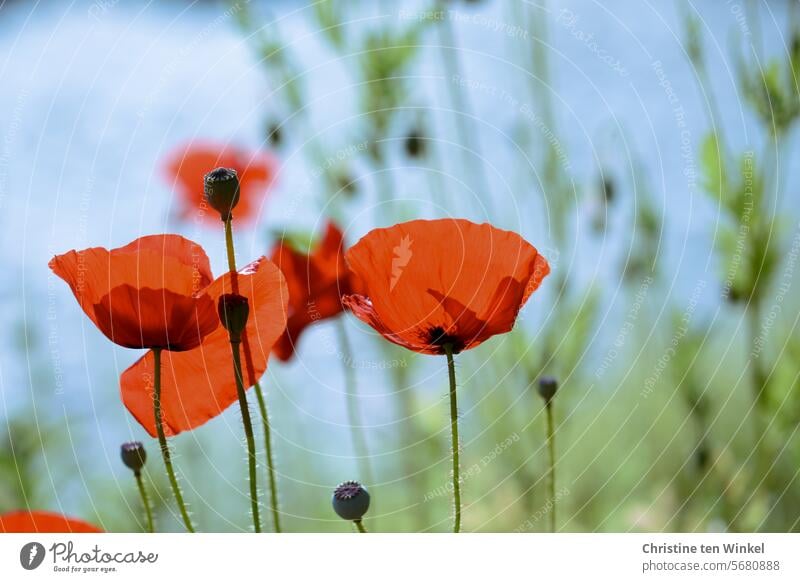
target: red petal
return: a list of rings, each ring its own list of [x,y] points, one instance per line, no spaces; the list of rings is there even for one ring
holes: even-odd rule
[[[181,213],[184,218],[200,219],[219,224],[219,214],[208,206],[205,200],[203,189],[204,175],[219,166],[233,168],[239,176],[242,196],[235,210],[237,221],[247,221],[256,215],[260,203],[274,179],[276,163],[271,156],[263,152],[253,152],[229,145],[203,141],[197,142],[178,148],[167,156],[166,171],[168,179],[172,181],[183,198]]]
[[[183,352],[162,352],[162,406],[165,431],[170,436],[195,428],[220,414],[237,399],[232,363],[231,348],[226,330],[221,326],[206,337],[198,348]],[[266,372],[269,353],[285,328],[288,295],[285,280],[276,265],[263,257],[238,272],[238,293],[248,298],[250,311],[246,332],[247,342],[243,342],[244,379],[247,387],[251,386]],[[151,435],[156,436],[152,399],[153,353],[149,352],[121,375],[122,398],[127,408]],[[230,272],[211,283],[207,291],[215,305],[222,294],[233,292]],[[247,349],[250,355],[248,366]]]
[[[49,264],[54,273],[68,283],[84,312],[110,340],[127,347],[150,347],[153,334],[163,339],[170,335],[177,345],[187,328],[182,322],[176,329],[173,319],[188,310],[179,307],[195,308],[193,297],[210,284],[212,277],[208,257],[198,244],[177,235],[153,235],[140,238],[123,247],[110,250],[97,247],[78,252],[74,250],[53,258]],[[209,328],[206,316],[200,316],[205,330]]]
[[[0,532],[9,533],[102,533],[103,530],[83,521],[54,513],[42,511],[17,511],[0,515]]]
[[[346,259],[363,295],[369,298],[369,309],[362,302],[348,303],[355,313],[394,343],[413,345],[416,351],[431,353],[426,335],[429,330],[439,327],[457,335],[466,348],[473,347],[492,335],[510,330],[518,311],[549,271],[547,264],[535,248],[515,233],[460,219],[417,220],[371,231],[346,253]]]
[[[341,300],[342,295],[350,292],[349,277],[343,254],[343,234],[333,223],[329,222],[324,237],[308,256],[296,251],[287,244],[280,244],[273,252],[273,261],[279,266],[287,280],[290,298],[288,323],[286,330],[276,345],[274,351],[278,358],[285,361],[291,358],[301,334],[311,324],[336,316],[344,310]]]

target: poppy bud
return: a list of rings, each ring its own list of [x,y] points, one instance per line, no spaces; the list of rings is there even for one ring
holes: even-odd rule
[[[236,170],[228,168],[219,167],[213,170],[204,176],[204,191],[205,197],[209,205],[220,213],[222,220],[226,221],[230,219],[232,210],[238,203],[240,195],[240,190],[239,179]]]
[[[224,294],[219,298],[218,307],[218,311],[219,317],[223,325],[230,335],[231,341],[241,341],[241,335],[245,328],[249,314],[249,306],[248,299],[243,296],[235,294]]]
[[[144,448],[142,442],[129,442],[121,445],[121,458],[124,464],[136,474],[139,473],[145,464],[147,456]]]
[[[283,139],[281,125],[277,123],[271,123],[267,128],[267,137],[269,141],[270,145],[277,148],[281,146]]]
[[[537,390],[539,394],[545,401],[545,403],[549,403],[556,394],[558,387],[558,382],[553,376],[544,376],[539,379]]]
[[[368,510],[370,502],[370,497],[368,492],[361,484],[356,481],[346,481],[338,486],[334,492],[332,500],[333,510],[343,519],[353,521],[360,520]]]
[[[405,140],[405,148],[408,156],[414,158],[425,156],[425,149],[426,145],[424,137],[416,130],[412,130]]]

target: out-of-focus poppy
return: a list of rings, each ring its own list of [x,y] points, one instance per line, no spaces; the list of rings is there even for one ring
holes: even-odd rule
[[[205,141],[193,142],[186,146],[179,147],[167,156],[165,167],[167,178],[177,189],[181,197],[179,211],[180,217],[186,220],[205,221],[219,225],[219,214],[208,207],[203,191],[204,177],[209,171],[217,167],[224,167],[236,170],[240,181],[241,197],[236,209],[237,222],[244,223],[256,216],[261,202],[268,191],[274,179],[277,163],[271,155],[262,151],[256,152],[230,145],[223,145]]]
[[[445,354],[445,345],[450,344],[454,353],[475,347],[492,336],[510,331],[521,308],[549,272],[549,265],[533,246],[515,233],[498,229],[488,224],[477,224],[461,219],[417,220],[371,231],[346,253],[346,259],[360,292],[343,298],[343,302],[360,319],[371,326],[388,340],[414,351],[427,354]]]
[[[15,511],[0,515],[0,532],[7,533],[102,533],[103,530],[81,520],[67,517],[56,513],[41,511]]]
[[[328,222],[324,236],[308,254],[298,251],[284,240],[273,250],[272,259],[282,271],[287,281],[289,292],[289,310],[286,330],[275,345],[274,352],[279,359],[286,361],[292,357],[300,336],[304,329],[315,322],[334,317],[344,310],[341,297],[351,292],[349,272],[344,260],[343,234],[334,223]]]
[[[107,337],[126,347],[163,349],[161,407],[165,433],[169,436],[197,427],[220,413],[237,399],[235,379],[230,372],[230,347],[228,333],[220,323],[217,311],[218,297],[234,289],[231,272],[213,280],[208,257],[199,245],[176,235],[155,235],[141,238],[120,249],[109,250],[98,248],[56,256],[50,263],[51,269],[68,283],[84,311]],[[252,386],[266,370],[268,357],[273,345],[285,328],[287,293],[284,277],[273,263],[263,257],[239,271],[236,282],[239,294],[248,299],[251,311],[245,334],[248,350],[244,378],[246,387]],[[157,434],[153,412],[154,352],[149,351],[121,375],[122,398],[126,407],[152,436]]]

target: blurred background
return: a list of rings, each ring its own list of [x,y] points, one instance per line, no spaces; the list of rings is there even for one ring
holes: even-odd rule
[[[216,274],[226,269],[222,225],[192,219],[167,167],[173,153],[198,142],[270,156],[275,172],[249,224],[236,230],[239,263],[270,253],[277,240],[309,241],[332,218],[352,244],[372,228],[418,217],[459,216],[519,232],[547,257],[554,272],[526,306],[514,331],[458,356],[465,531],[546,531],[549,510],[544,406],[534,387],[542,373],[559,378],[556,419],[558,529],[565,531],[794,531],[800,529],[800,415],[797,257],[800,247],[796,119],[800,113],[800,5],[787,1],[561,2],[541,0],[178,2],[0,2],[0,249],[4,275],[0,280],[0,512],[26,507],[71,513],[113,531],[140,531],[144,524],[135,482],[118,457],[121,442],[142,439],[151,455],[145,478],[156,499],[158,529],[181,532],[155,443],[126,411],[119,398],[118,376],[141,354],[111,345],[81,313],[69,290],[46,266],[53,254],[94,246],[116,247],[144,234],[175,231],[203,244]],[[348,427],[345,378],[354,371],[371,467],[369,528],[378,531],[448,531],[452,515],[446,362],[391,347],[346,313],[309,329],[289,363],[273,360],[263,382],[271,412],[285,531],[350,531],[329,507],[332,488],[344,479],[365,479]],[[185,496],[201,531],[247,531],[251,528],[239,411],[232,410],[172,442]],[[354,356],[339,342],[342,325]]]

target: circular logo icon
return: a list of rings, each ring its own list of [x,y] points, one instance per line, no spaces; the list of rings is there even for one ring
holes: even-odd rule
[[[20,562],[23,568],[27,570],[33,570],[41,565],[45,557],[45,549],[43,545],[37,542],[30,542],[23,546],[20,552]]]

